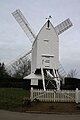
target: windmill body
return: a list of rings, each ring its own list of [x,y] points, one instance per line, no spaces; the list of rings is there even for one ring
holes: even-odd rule
[[[32,59],[31,70],[31,74],[28,76],[24,78],[29,79],[31,79],[31,85],[38,85],[38,80],[41,79],[45,79],[44,76],[43,74],[42,76],[42,70],[44,74],[45,69],[46,70],[54,71],[53,70],[53,69],[57,71],[59,66],[59,42],[58,35],[55,29],[51,23],[50,20],[48,20],[41,29],[38,34],[36,38],[33,43],[32,48]],[[41,76],[41,78],[38,77]],[[44,82],[43,84],[45,84]]]
[[[20,10],[16,10],[16,11],[12,13],[15,18],[20,25],[23,30],[24,30],[25,34],[29,37],[31,42],[33,42],[32,45],[32,49],[31,54],[32,52],[31,70],[31,74],[25,77],[24,79],[31,79],[31,85],[38,85],[38,81],[39,79],[43,81],[43,89],[46,90],[45,77],[45,76],[50,77],[54,82],[55,80],[56,86],[56,87],[59,91],[60,89],[60,75],[58,71],[59,67],[59,40],[58,35],[59,35],[72,26],[72,24],[69,18],[64,21],[55,27],[52,24],[49,19],[50,18],[52,17],[49,17],[47,21],[43,26],[39,32],[37,36],[35,36],[35,35],[31,29],[29,24],[25,17],[23,15]],[[53,85],[52,80],[51,82],[49,78],[48,81],[50,81]],[[34,38],[34,42],[33,40]]]
[[[37,70],[41,69],[41,64],[43,64],[43,68],[46,69],[54,69],[52,68],[58,69],[59,63],[59,41],[58,36],[55,30],[55,29],[49,20],[48,20],[41,29],[36,38],[34,42],[33,41],[32,50],[32,69],[31,69],[32,71],[30,72],[35,73],[37,72]],[[49,27],[48,25],[49,23]]]

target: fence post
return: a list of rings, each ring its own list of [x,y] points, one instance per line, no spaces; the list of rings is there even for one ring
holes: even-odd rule
[[[77,87],[76,89],[75,100],[77,104],[78,102],[78,97],[79,97],[78,93],[79,91]]]
[[[33,87],[31,87],[31,93],[30,98],[32,102],[33,100]]]
[[[56,91],[55,90],[53,91],[54,95],[54,101],[55,103],[55,99],[56,95],[55,97]]]

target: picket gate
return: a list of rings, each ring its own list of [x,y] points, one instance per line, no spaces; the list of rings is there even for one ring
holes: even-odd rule
[[[55,91],[57,90],[51,90],[49,89],[45,91],[41,89],[35,89],[31,88],[31,100],[33,101],[35,98],[41,100],[39,101],[48,102],[74,102],[79,103],[80,101],[80,90],[76,89],[77,90],[61,90]]]

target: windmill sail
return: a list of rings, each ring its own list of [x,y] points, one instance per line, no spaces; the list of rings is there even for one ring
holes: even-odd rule
[[[28,22],[20,10],[19,9],[15,11],[12,13],[12,14],[21,27],[25,33],[28,37],[31,42],[33,42],[36,37],[34,32],[32,30],[29,23]]]
[[[58,35],[59,35],[72,26],[72,23],[69,18],[67,19],[55,27],[55,29]]]

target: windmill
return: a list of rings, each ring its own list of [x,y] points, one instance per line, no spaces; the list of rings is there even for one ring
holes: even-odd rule
[[[12,13],[12,14],[21,27],[32,43],[32,49],[28,52],[27,56],[30,52],[32,55],[31,72],[32,73],[24,78],[25,79],[31,79],[31,85],[38,85],[38,80],[41,79],[43,83],[43,87],[44,91],[45,91],[48,84],[50,81],[53,84],[51,80],[49,79],[51,79],[56,82],[56,87],[59,91],[60,87],[60,80],[59,63],[59,40],[58,35],[59,35],[72,26],[72,24],[69,18],[64,21],[55,27],[52,24],[50,20],[51,16],[50,15],[48,19],[47,17],[47,21],[41,29],[37,36],[35,34],[32,30],[29,23],[28,22],[20,10],[17,10]],[[47,84],[45,84],[45,79],[46,77],[49,78]]]

